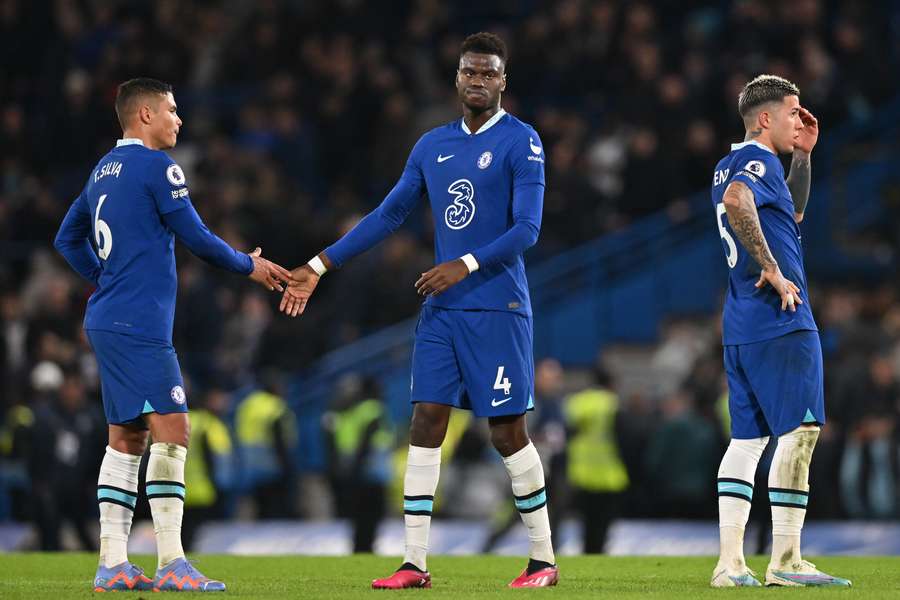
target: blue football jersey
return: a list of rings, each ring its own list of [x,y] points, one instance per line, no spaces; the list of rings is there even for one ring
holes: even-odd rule
[[[88,301],[84,323],[86,329],[113,331],[171,343],[177,286],[173,233],[162,221],[162,215],[191,205],[183,170],[164,152],[121,140],[117,146],[102,158],[92,172],[85,187],[70,209],[90,219],[92,240],[101,265],[97,288]]]
[[[733,144],[730,153],[718,163],[715,169],[712,188],[712,201],[729,271],[729,282],[723,310],[723,341],[725,345],[747,344],[775,338],[797,330],[818,330],[811,310],[803,261],[800,229],[794,218],[794,204],[785,180],[783,167],[779,159],[770,149],[755,141]],[[784,276],[798,286],[803,304],[796,307],[796,312],[781,309],[781,297],[768,285],[759,290],[755,286],[762,269],[742,245],[728,223],[723,197],[725,191],[731,181],[741,181],[753,192],[762,230],[770,249]]]

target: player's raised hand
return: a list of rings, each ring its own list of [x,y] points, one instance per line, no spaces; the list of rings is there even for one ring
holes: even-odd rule
[[[416,289],[418,294],[436,296],[452,286],[460,282],[469,274],[469,270],[465,262],[461,258],[439,264],[428,271],[422,274],[415,284]]]
[[[291,271],[291,280],[284,291],[282,299],[279,307],[280,311],[292,317],[295,317],[304,312],[308,300],[312,294],[316,287],[320,277],[312,268],[309,264],[305,264]]]
[[[796,305],[803,303],[799,293],[800,289],[794,283],[783,276],[779,268],[776,265],[773,270],[763,270],[760,275],[760,278],[755,285],[756,288],[761,289],[767,284],[771,285],[781,298],[781,309],[796,312]]]
[[[798,140],[794,144],[795,150],[799,150],[807,153],[811,153],[812,149],[816,145],[819,133],[818,122],[811,112],[801,106],[799,109],[799,115],[804,126],[800,131]]]
[[[271,291],[277,291],[282,292],[284,289],[283,285],[291,281],[291,273],[281,266],[266,259],[261,256],[261,248],[257,247],[249,255],[252,259],[254,268],[248,277]]]

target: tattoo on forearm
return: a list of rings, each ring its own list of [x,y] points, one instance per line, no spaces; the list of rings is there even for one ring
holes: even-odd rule
[[[731,183],[725,193],[726,199],[731,200],[725,202],[726,212],[729,223],[743,246],[763,269],[778,267],[762,231],[752,191],[745,184],[736,181]]]
[[[810,155],[795,152],[793,156],[789,175],[786,181],[792,197],[796,213],[804,213],[809,198],[811,177]]]

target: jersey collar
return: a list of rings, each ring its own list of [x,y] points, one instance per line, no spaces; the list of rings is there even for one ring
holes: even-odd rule
[[[740,149],[749,145],[754,145],[765,150],[770,153],[775,154],[773,150],[767,146],[762,144],[755,140],[751,140],[740,143],[731,145],[731,150],[732,152]]]
[[[129,145],[139,145],[143,146],[144,145],[142,140],[137,138],[125,138],[117,140],[116,146],[119,147]]]
[[[483,133],[497,123],[503,116],[507,114],[504,109],[500,108],[496,114],[487,121],[485,123],[475,134],[476,135]],[[472,132],[470,131],[463,118],[461,121],[462,130],[468,135],[472,135]]]

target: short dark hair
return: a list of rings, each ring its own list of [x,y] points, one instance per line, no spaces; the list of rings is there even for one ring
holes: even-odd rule
[[[506,44],[498,35],[488,32],[479,32],[468,36],[463,42],[460,51],[460,56],[470,52],[472,53],[494,55],[498,56],[505,65],[507,61],[508,55]]]
[[[120,124],[123,130],[127,127],[126,119],[134,109],[134,105],[137,100],[143,96],[150,95],[165,95],[173,91],[173,87],[169,84],[152,78],[135,78],[124,82],[119,85],[115,102],[115,109]]]
[[[800,94],[799,88],[795,84],[784,78],[774,75],[763,74],[756,77],[745,85],[738,98],[738,110],[742,118],[746,118],[752,113],[754,109],[768,102],[781,101],[787,96]]]

